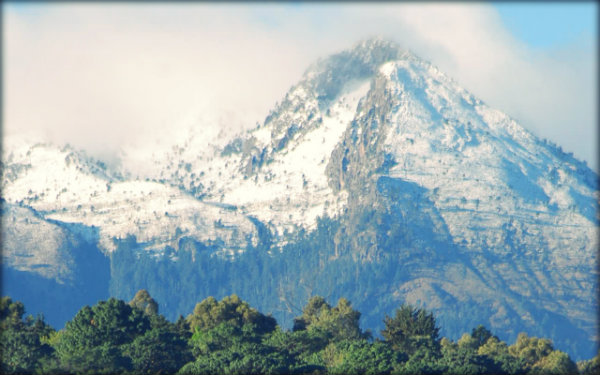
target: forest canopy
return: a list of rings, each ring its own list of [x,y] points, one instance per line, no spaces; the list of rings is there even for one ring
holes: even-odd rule
[[[392,316],[385,316],[381,338],[375,338],[371,331],[362,331],[359,322],[361,313],[353,308],[351,302],[341,297],[334,307],[321,296],[311,297],[289,331],[282,329],[274,318],[255,309],[234,294],[218,301],[211,296],[198,303],[190,314],[172,323],[158,312],[158,303],[144,290],[139,290],[130,302],[112,298],[80,309],[64,328],[57,331],[44,322],[43,316],[25,316],[25,305],[4,296],[0,301],[1,373],[24,373],[113,374],[117,373],[160,374],[484,374],[596,374],[600,369],[599,356],[575,364],[567,354],[554,348],[550,340],[520,333],[515,343],[508,345],[481,324],[455,342],[439,335],[440,329],[432,312],[406,304],[400,305]]]

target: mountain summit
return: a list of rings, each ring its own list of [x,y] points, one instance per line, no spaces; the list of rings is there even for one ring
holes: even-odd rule
[[[4,198],[8,204],[27,208],[26,212],[61,228],[57,232],[95,228],[99,249],[111,259],[110,294],[130,298],[129,293],[142,287],[166,304],[160,308],[173,318],[207,295],[224,296],[235,292],[264,311],[272,311],[280,321],[290,322],[295,306],[314,294],[348,297],[364,313],[363,326],[378,328],[382,313],[390,313],[403,301],[433,310],[444,327],[456,327],[445,334],[452,336],[482,323],[514,340],[519,331],[551,337],[559,348],[576,358],[591,356],[591,344],[597,342],[598,175],[559,147],[537,137],[501,111],[490,108],[429,63],[383,39],[371,39],[313,64],[258,127],[203,150],[188,149],[184,144],[166,156],[159,178],[152,181],[128,181],[108,173],[65,167],[54,174],[58,191],[51,195],[25,189],[46,176],[35,164],[41,146],[26,147],[3,159]],[[18,221],[22,208],[3,211],[5,236],[24,236],[27,226],[20,226],[17,234],[7,218]],[[17,266],[15,252],[4,252],[3,267],[36,272],[29,262],[27,268]],[[43,151],[62,166],[66,159],[60,151]],[[36,242],[27,242],[35,260]]]

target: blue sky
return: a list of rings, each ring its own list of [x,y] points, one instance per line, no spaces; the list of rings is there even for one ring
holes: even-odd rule
[[[504,2],[492,4],[498,11],[503,23],[515,37],[533,47],[542,49],[567,44],[584,35],[588,37],[595,37],[597,26],[597,2],[567,3],[543,3],[539,2],[535,3]]]
[[[497,10],[505,26],[517,38],[533,47],[542,48],[552,47],[558,44],[563,44],[571,42],[582,35],[595,36],[597,27],[597,3],[593,1],[587,2],[506,2],[492,3],[493,8]],[[17,3],[9,3],[9,7],[22,14],[27,14],[32,18],[44,13],[39,4]],[[293,2],[287,5],[289,9],[302,9],[306,4]],[[284,20],[279,19],[275,27]],[[270,21],[276,21],[272,17]]]

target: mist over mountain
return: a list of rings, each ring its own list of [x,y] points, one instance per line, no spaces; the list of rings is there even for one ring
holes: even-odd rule
[[[148,159],[143,176],[127,170],[126,162],[118,170],[71,147],[19,138],[5,139],[2,164],[3,177],[2,240],[3,291],[48,315],[49,322],[59,327],[80,307],[110,295],[129,300],[138,289],[145,288],[161,303],[160,310],[172,320],[209,295],[219,298],[234,293],[288,325],[309,296],[346,297],[363,313],[362,327],[381,329],[381,317],[406,302],[432,310],[450,338],[481,324],[513,341],[520,331],[552,338],[556,346],[576,359],[592,357],[597,346],[598,273],[596,269],[598,241],[598,176],[587,165],[523,128],[517,121],[480,101],[428,62],[384,39],[370,39],[313,64],[260,125],[239,134],[219,130],[220,119],[213,119],[213,126],[194,129]],[[53,284],[53,294],[36,294],[34,286],[46,282]],[[72,301],[67,307],[54,308],[56,299]]]

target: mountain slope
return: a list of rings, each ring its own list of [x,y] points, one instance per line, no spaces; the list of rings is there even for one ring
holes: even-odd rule
[[[591,332],[595,328],[596,288],[595,252],[598,246],[597,191],[594,174],[581,163],[539,140],[505,115],[480,103],[426,62],[401,60],[383,65],[375,79],[374,87],[357,110],[357,116],[334,152],[329,167],[332,187],[349,191],[349,201],[372,205],[380,203],[372,200],[370,190],[377,183],[391,179],[401,183],[396,190],[402,191],[407,183],[413,183],[424,189],[428,200],[433,204],[435,213],[440,216],[457,250],[468,256],[488,287],[506,289],[541,303],[546,309],[578,319],[588,316],[579,323]],[[421,198],[412,195],[401,200],[420,202]],[[484,259],[494,257],[493,263]]]
[[[373,39],[313,64],[259,127],[231,137],[214,129],[203,138],[200,131],[164,155],[146,181],[123,177],[70,148],[14,142],[3,158],[3,199],[23,210],[35,209],[40,218],[67,230],[62,236],[74,235],[94,239],[111,261],[110,293],[128,300],[138,288],[145,288],[163,304],[161,308],[170,318],[189,312],[195,302],[211,294],[219,297],[235,292],[264,311],[272,311],[285,325],[311,294],[350,298],[363,315],[364,326],[377,329],[383,317],[405,301],[433,310],[451,338],[481,323],[513,340],[519,331],[552,337],[558,347],[577,358],[586,357],[597,341],[597,327],[598,176],[584,164],[551,144],[536,137],[508,116],[487,106],[427,62],[385,40]],[[15,268],[17,256],[8,252],[2,267]],[[27,244],[30,254],[40,241]],[[32,264],[46,261],[36,254]],[[62,275],[58,266],[49,277]]]
[[[66,223],[81,223],[87,228],[97,228],[99,232],[99,247],[108,254],[116,248],[115,240],[124,239],[132,235],[149,251],[162,251],[167,246],[177,249],[179,238],[189,236],[199,241],[219,241],[224,243],[223,248],[225,253],[232,254],[245,248],[249,243],[255,246],[258,242],[257,228],[251,219],[227,206],[200,201],[176,188],[152,181],[125,180],[119,175],[110,174],[102,162],[98,162],[68,147],[60,148],[50,144],[30,144],[16,140],[10,145],[21,145],[7,150],[9,154],[3,176],[3,196],[8,203],[26,205],[42,214],[44,218]]]
[[[577,326],[594,336],[597,326],[595,317],[597,288],[596,251],[598,244],[598,199],[597,176],[585,165],[555,146],[536,137],[506,115],[485,105],[430,64],[383,40],[371,40],[316,64],[304,76],[260,127],[235,140],[212,165],[220,165],[221,178],[205,172],[202,180],[207,196],[240,206],[266,223],[285,242],[285,234],[313,228],[317,217],[323,215],[340,218],[346,227],[342,235],[358,238],[349,250],[367,260],[377,259],[379,253],[391,251],[376,229],[369,238],[363,227],[352,226],[359,212],[372,207],[397,227],[386,231],[388,236],[419,238],[419,246],[459,253],[472,271],[474,286],[459,285],[449,272],[440,278],[398,285],[403,299],[421,303],[436,296],[431,291],[438,287],[459,299],[476,296],[476,303],[497,307],[489,319],[491,326],[507,328],[509,322],[498,306],[515,306],[518,300],[529,299],[542,309],[577,322]],[[520,307],[515,311],[525,325],[535,325],[530,307]]]

